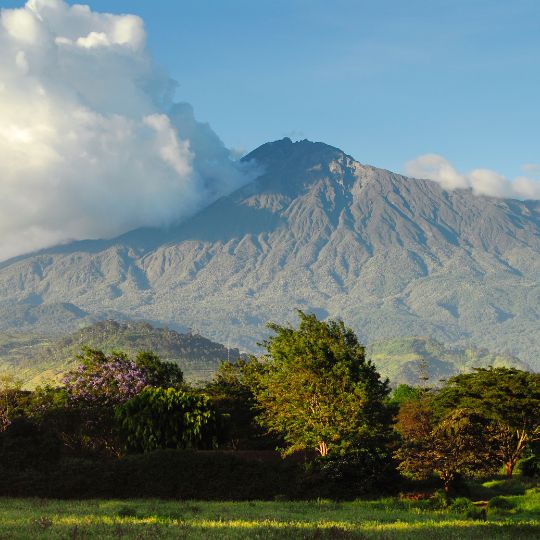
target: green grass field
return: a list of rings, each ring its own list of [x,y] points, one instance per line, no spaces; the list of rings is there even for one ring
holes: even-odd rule
[[[139,500],[122,501],[116,500],[62,501],[34,499],[0,499],[0,539],[112,539],[123,538],[154,539],[192,538],[196,539],[293,538],[425,539],[527,539],[540,538],[540,489],[529,489],[524,495],[504,496],[506,509],[487,509],[487,520],[467,518],[465,514],[450,510],[434,510],[425,502],[403,501],[393,498],[370,501],[336,502],[324,500],[305,502],[219,502]]]

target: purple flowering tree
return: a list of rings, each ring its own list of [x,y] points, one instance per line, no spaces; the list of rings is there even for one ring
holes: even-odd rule
[[[94,453],[119,455],[122,447],[115,419],[115,411],[117,407],[129,401],[148,387],[179,388],[183,386],[183,373],[176,364],[161,361],[158,356],[149,351],[141,352],[132,360],[125,354],[117,351],[109,354],[85,346],[78,357],[79,365],[67,373],[63,380],[64,386],[44,396],[46,402],[49,406],[46,414],[50,417],[50,423],[55,425],[57,431],[67,447],[72,449],[76,452],[87,451]]]
[[[148,371],[131,360],[124,353],[114,353],[107,355],[101,351],[85,348],[82,355],[78,357],[81,361],[80,365],[66,374],[63,381],[70,399],[74,403],[92,407],[113,407],[127,401],[139,393],[150,384]]]
[[[68,419],[69,428],[62,437],[70,447],[78,451],[89,451],[93,453],[119,455],[122,447],[118,437],[114,419],[115,406],[125,403],[138,394],[149,385],[149,371],[130,359],[124,353],[112,353],[108,355],[100,351],[84,347],[82,355],[77,356],[81,363],[66,374],[63,380],[68,403],[65,414]]]

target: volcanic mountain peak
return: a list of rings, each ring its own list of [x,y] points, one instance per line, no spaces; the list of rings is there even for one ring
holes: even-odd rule
[[[398,336],[425,335],[449,343],[473,343],[501,353],[515,354],[534,366],[540,352],[540,202],[476,197],[469,190],[446,191],[436,182],[408,178],[360,163],[340,150],[326,144],[284,139],[260,146],[243,159],[256,161],[262,172],[256,180],[211,205],[187,221],[169,230],[138,230],[108,242],[80,242],[13,260],[0,268],[0,327],[34,329],[53,324],[62,330],[63,312],[58,306],[71,305],[80,310],[80,319],[119,316],[147,319],[178,328],[195,327],[211,338],[252,350],[265,332],[265,322],[294,320],[294,307],[345,319],[367,342]],[[68,326],[73,326],[75,311],[71,308]],[[27,302],[27,298],[40,298],[39,306]]]
[[[255,161],[261,169],[262,174],[251,186],[241,189],[239,193],[254,191],[259,193],[270,192],[279,192],[285,195],[296,196],[301,193],[305,187],[325,178],[332,178],[338,183],[342,184],[347,179],[351,185],[361,167],[359,163],[339,149],[321,142],[312,142],[307,139],[293,143],[289,137],[280,140],[264,144],[245,156],[242,161]]]

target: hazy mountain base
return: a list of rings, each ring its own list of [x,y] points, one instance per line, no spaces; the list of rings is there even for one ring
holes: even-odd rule
[[[474,344],[521,358],[540,370],[540,202],[480,197],[466,190],[445,191],[435,182],[411,179],[359,163],[341,151],[325,144],[284,140],[264,145],[244,158],[256,160],[266,172],[254,182],[221,199],[186,222],[171,230],[138,230],[113,240],[78,242],[8,261],[0,265],[0,329],[46,333],[63,332],[103,317],[142,319],[157,322],[178,330],[193,327],[215,340],[234,343],[246,350],[256,350],[256,341],[264,336],[266,321],[294,321],[294,307],[323,316],[342,317],[366,343],[411,335],[429,336],[446,343]]]
[[[0,371],[10,373],[24,381],[26,387],[31,388],[48,381],[58,381],[66,370],[74,366],[82,345],[89,346],[107,351],[120,350],[132,354],[142,350],[154,350],[163,359],[177,363],[185,373],[187,379],[193,381],[208,380],[223,360],[236,360],[240,354],[238,349],[225,347],[196,334],[180,334],[172,330],[153,327],[147,323],[105,321],[82,329],[62,338],[50,338],[21,334],[0,334]],[[415,385],[420,384],[424,363],[429,377],[428,384],[437,385],[439,381],[462,372],[470,371],[473,367],[504,366],[528,369],[527,365],[512,357],[496,354],[476,348],[449,348],[432,339],[414,337],[375,343],[368,348],[368,353],[384,376],[389,377],[393,385],[404,383]]]
[[[25,334],[0,334],[0,370],[11,374],[23,381],[28,388],[47,382],[59,381],[64,373],[77,363],[76,355],[81,352],[81,347],[86,346],[107,351],[122,351],[134,356],[139,351],[154,351],[164,360],[177,363],[182,369],[187,380],[195,381],[209,379],[221,361],[229,359],[234,360],[240,356],[239,350],[235,348],[228,349],[224,346],[207,339],[197,334],[181,334],[165,328],[155,328],[146,323],[104,321],[81,329],[67,336],[55,338]]]

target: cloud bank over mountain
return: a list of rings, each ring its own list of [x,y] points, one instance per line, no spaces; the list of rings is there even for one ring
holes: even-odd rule
[[[190,104],[173,102],[176,83],[153,63],[145,48],[145,28],[140,17],[92,12],[88,6],[66,4],[63,0],[29,0],[22,9],[0,10],[0,194],[0,260],[26,252],[74,239],[112,237],[137,227],[166,225],[181,220],[220,196],[251,180],[254,172],[248,165],[233,161],[230,152],[208,125],[197,122]]]
[[[464,189],[471,188],[474,194],[506,198],[529,199],[540,199],[540,165],[533,163],[523,165],[522,170],[524,174],[510,179],[492,170],[486,169],[475,169],[466,173],[460,173],[445,157],[435,154],[426,154],[406,163],[405,168],[405,174],[417,178],[434,180],[441,184],[445,189]]]

